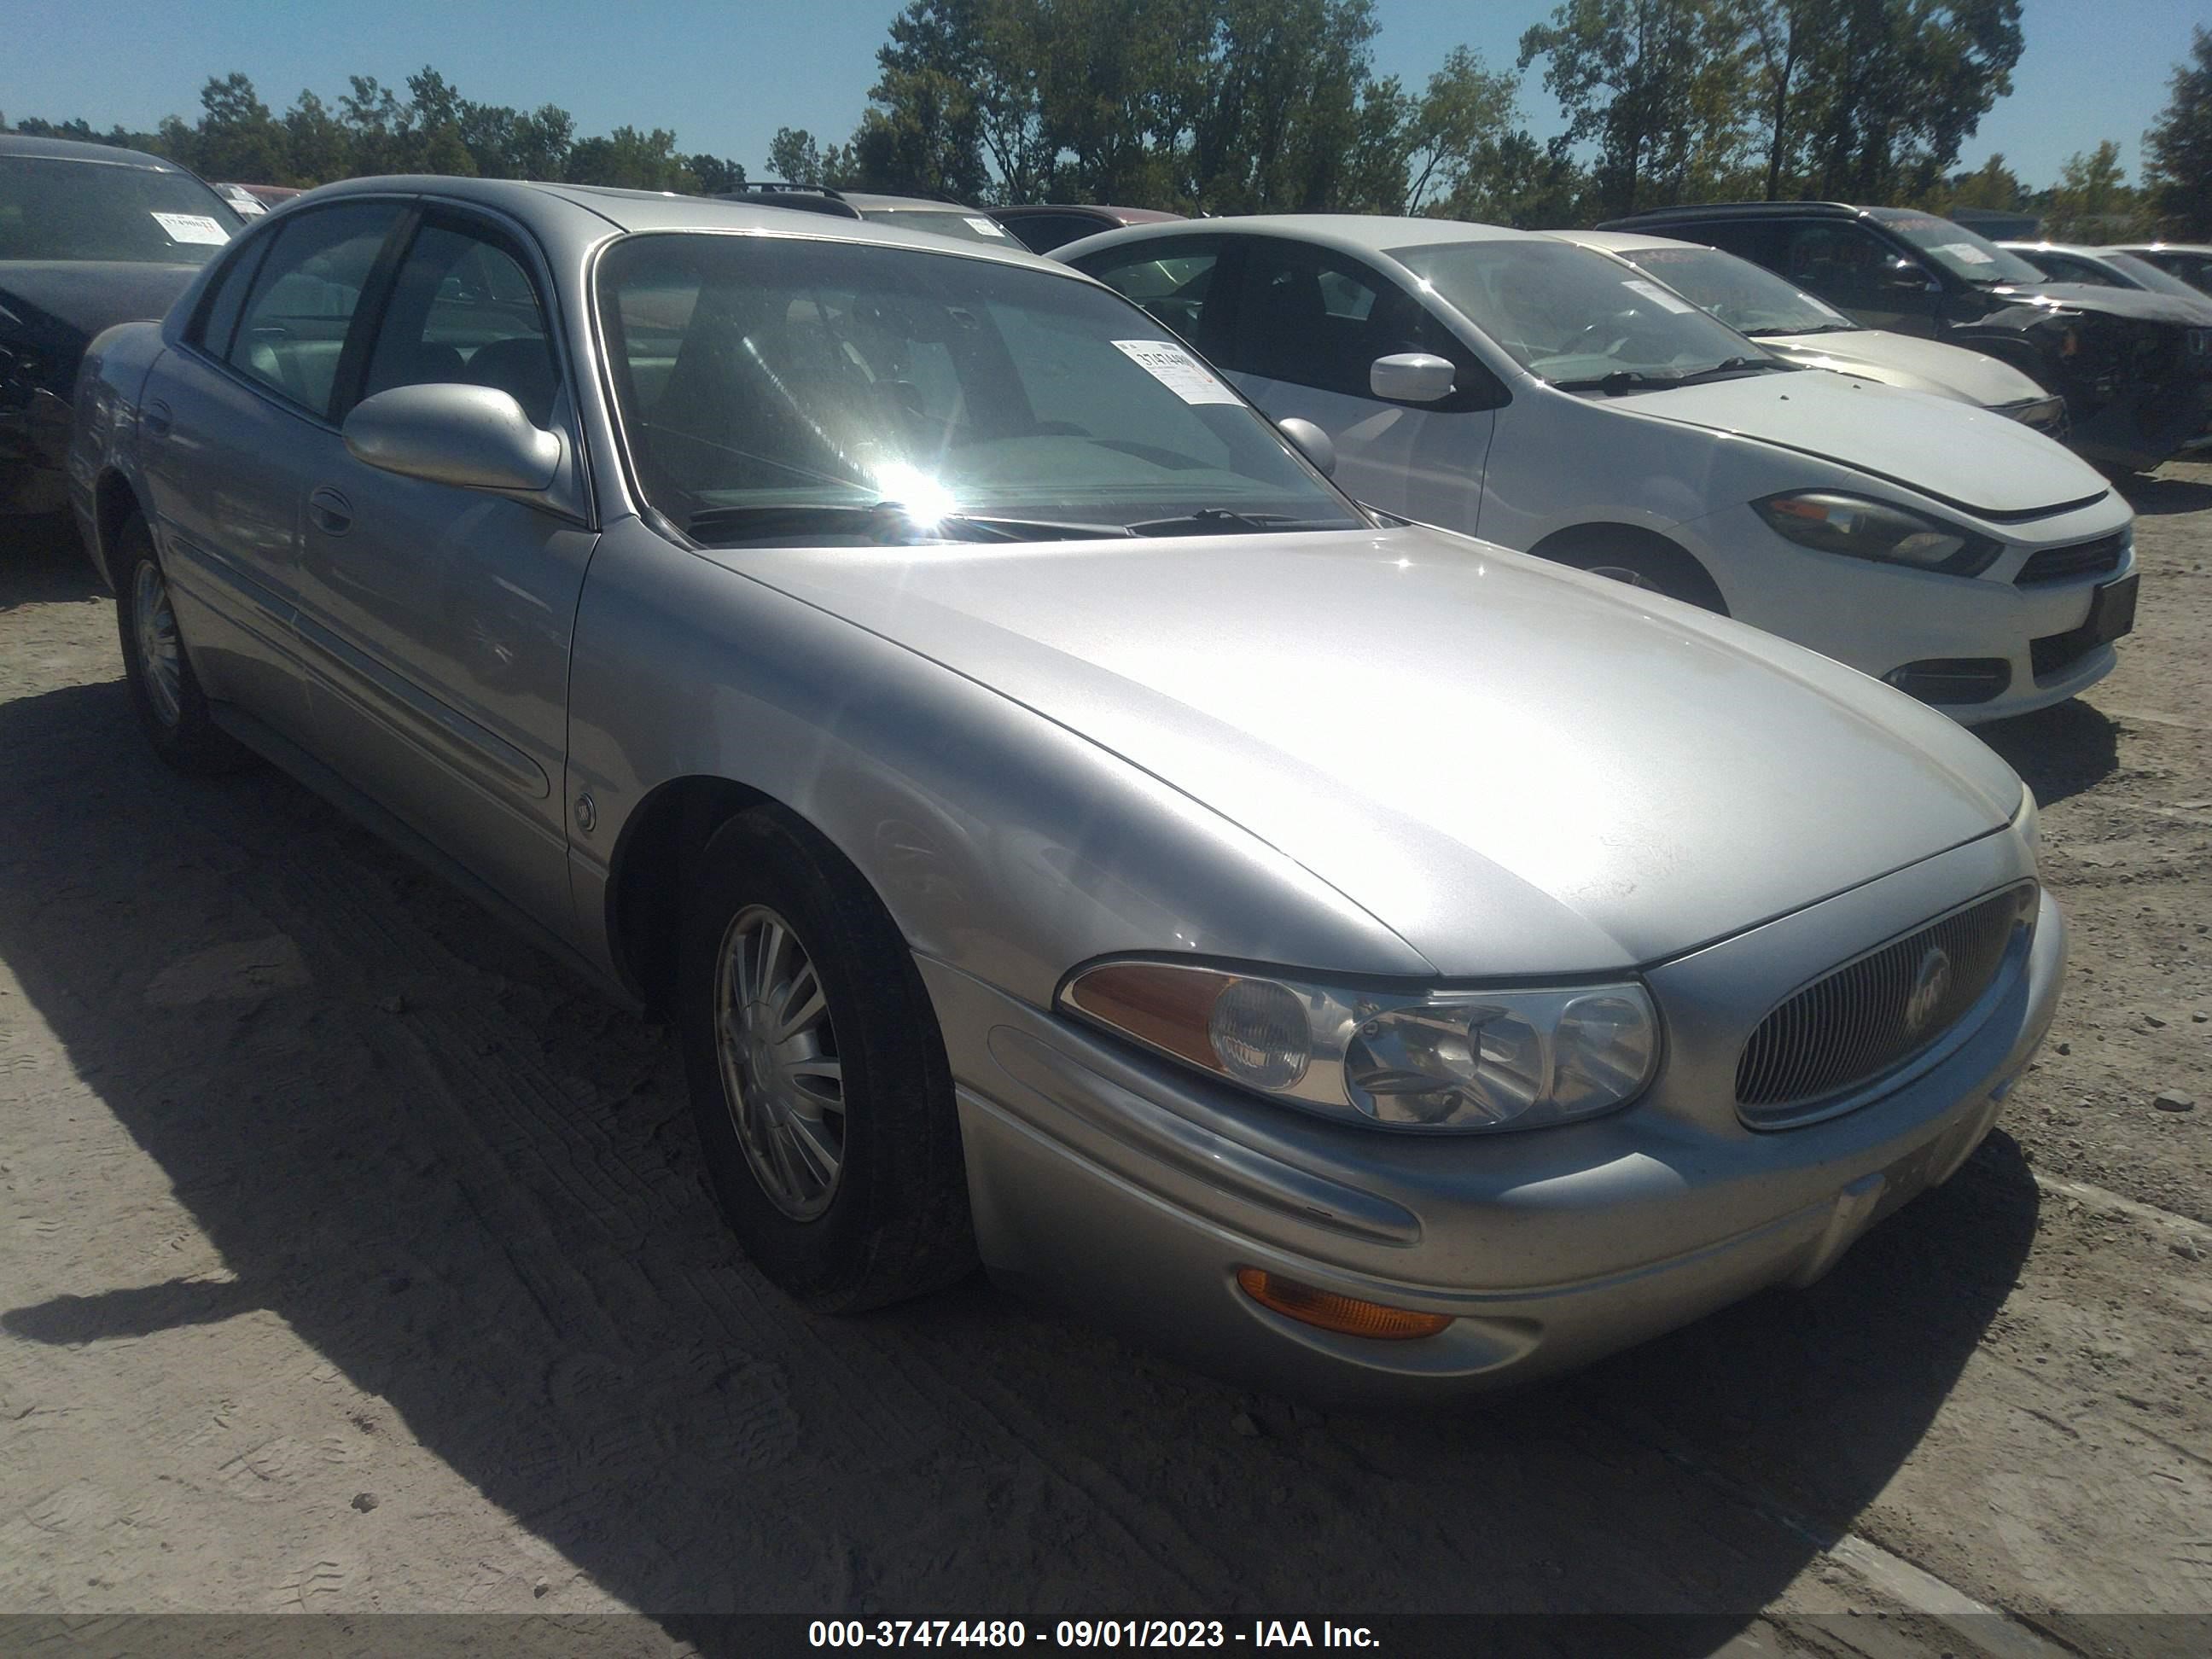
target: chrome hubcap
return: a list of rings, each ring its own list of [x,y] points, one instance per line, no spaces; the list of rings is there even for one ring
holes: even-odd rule
[[[180,640],[165,580],[158,568],[149,560],[139,564],[134,580],[133,610],[137,648],[143,681],[156,714],[164,726],[175,726],[180,719],[182,657]]]
[[[1620,581],[1643,591],[1663,594],[1665,590],[1659,583],[1643,572],[1627,568],[1600,564],[1589,568],[1589,573]]]
[[[846,1120],[842,1075],[834,1028],[814,964],[788,922],[764,906],[741,908],[725,932],[718,958],[714,998],[716,1041],[726,1105],[753,1175],[772,1203],[793,1219],[810,1220],[826,1210],[836,1191],[845,1149]]]

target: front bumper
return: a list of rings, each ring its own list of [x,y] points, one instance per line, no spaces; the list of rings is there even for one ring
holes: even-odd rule
[[[2094,646],[2037,672],[2037,642],[2057,640],[2083,626],[2096,588],[2131,575],[2137,568],[2132,548],[2116,568],[2070,580],[2019,586],[2012,580],[2036,552],[2096,541],[2127,528],[2134,516],[2123,501],[2110,495],[2087,507],[2033,523],[2003,526],[2005,550],[1986,572],[1972,579],[1849,558],[1801,547],[1772,532],[1749,507],[1733,508],[1677,529],[1721,586],[1733,617],[1882,678],[1911,665],[1948,662],[2004,663],[2004,690],[1968,702],[1923,698],[1963,725],[1977,725],[2028,713],[2069,699],[2107,676],[2118,664],[2112,645]]]
[[[978,1242],[994,1279],[1048,1296],[1188,1356],[1202,1368],[1315,1396],[1449,1395],[1517,1383],[1582,1364],[1696,1319],[1766,1285],[1809,1284],[1884,1214],[1952,1173],[1983,1139],[2054,1014],[2065,953],[2064,924],[2046,895],[2035,932],[1964,1042],[1923,1073],[1847,1114],[1786,1132],[1753,1131],[1735,1115],[1732,1073],[1742,1036],[1786,987],[1941,911],[1965,893],[1996,888],[2025,872],[2012,837],[1989,837],[1650,971],[1646,978],[1668,1017],[1668,1054],[1650,1093],[1630,1109],[1579,1126],[1490,1137],[1410,1136],[1325,1121],[1222,1087],[1010,998],[937,963],[921,963],[953,1063]],[[1242,1293],[1235,1273],[1249,1266],[1345,1296],[1453,1317],[1441,1335],[1395,1343],[1340,1336],[1273,1313]]]

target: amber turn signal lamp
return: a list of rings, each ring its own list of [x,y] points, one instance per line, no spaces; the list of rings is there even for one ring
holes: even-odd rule
[[[1246,1294],[1265,1307],[1293,1319],[1339,1334],[1381,1340],[1407,1340],[1437,1335],[1453,1322],[1450,1316],[1399,1309],[1325,1291],[1252,1267],[1243,1267],[1237,1272],[1237,1283]]]

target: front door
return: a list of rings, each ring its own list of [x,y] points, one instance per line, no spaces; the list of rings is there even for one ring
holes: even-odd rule
[[[339,451],[310,486],[302,531],[300,628],[313,672],[310,697],[317,751],[347,778],[544,925],[566,938],[574,929],[567,878],[566,696],[573,619],[596,533],[590,528],[574,405],[533,252],[508,228],[453,210],[430,209],[416,227],[365,355],[357,398],[411,383],[459,382],[492,386],[513,394],[531,422],[563,436],[564,465],[548,500],[527,501],[380,471]]]
[[[1783,251],[1780,274],[1868,326],[1928,337],[1937,332],[1937,309],[1944,289],[1938,274],[1910,252],[1857,222],[1841,220],[1812,220],[1792,225]]]
[[[1283,237],[1239,238],[1243,256],[1231,314],[1213,319],[1218,366],[1273,419],[1306,418],[1329,434],[1338,453],[1335,482],[1355,499],[1389,512],[1472,534],[1479,527],[1486,461],[1496,417],[1487,374],[1445,326],[1390,279],[1351,257]],[[1374,397],[1369,372],[1376,357],[1413,351],[1446,356],[1460,371],[1452,393],[1434,405],[1401,404]]]

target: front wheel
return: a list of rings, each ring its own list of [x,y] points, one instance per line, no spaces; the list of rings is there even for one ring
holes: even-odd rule
[[[760,1270],[796,1299],[821,1312],[854,1312],[925,1294],[963,1277],[975,1263],[951,1079],[932,1007],[902,936],[858,872],[799,820],[775,808],[743,812],[713,836],[687,888],[680,961],[678,1026],[695,1118],[711,1178],[725,1216]]]
[[[1644,591],[1679,600],[1726,616],[1728,608],[1717,584],[1698,560],[1676,547],[1652,544],[1592,542],[1545,555],[1592,574],[1601,575]]]
[[[143,517],[133,514],[118,533],[113,567],[118,574],[116,612],[126,679],[140,726],[158,756],[173,769],[189,775],[215,775],[238,770],[252,763],[252,754],[215,725],[183,641],[166,578]]]

